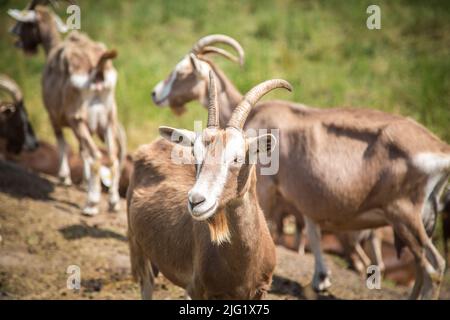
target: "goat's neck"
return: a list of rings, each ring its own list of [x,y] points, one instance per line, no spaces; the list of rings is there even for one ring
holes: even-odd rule
[[[210,65],[215,73],[219,81],[218,82],[217,87],[220,109],[220,113],[219,117],[220,127],[223,128],[225,127],[231,117],[233,111],[237,105],[242,100],[243,96],[238,90],[220,69],[214,64],[210,61]]]
[[[259,256],[259,251],[262,247],[261,242],[264,238],[261,234],[265,225],[265,221],[262,212],[259,208],[256,190],[256,175],[254,171],[250,178],[252,180],[249,189],[241,198],[233,200],[224,208],[228,222],[231,235],[230,242],[222,245],[218,247],[222,257],[227,260],[227,264],[236,264],[236,267],[245,269],[249,263]]]
[[[40,34],[42,43],[46,56],[48,57],[51,50],[56,47],[60,44],[62,40],[60,35],[55,25],[53,24],[48,24],[42,25],[42,24],[39,26],[40,30]]]

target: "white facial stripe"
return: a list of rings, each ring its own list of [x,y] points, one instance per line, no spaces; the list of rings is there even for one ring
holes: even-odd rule
[[[153,91],[155,92],[154,102],[161,106],[167,105],[167,99],[170,94],[172,90],[173,83],[175,80],[178,73],[188,71],[186,70],[190,65],[189,58],[186,56],[177,64],[167,79],[159,82],[155,87]]]
[[[167,99],[171,93],[174,82],[179,74],[188,73],[193,71],[192,69],[193,67],[191,63],[189,55],[186,55],[175,67],[167,79],[161,81],[154,87],[153,92],[155,93],[154,100],[155,103],[160,106],[166,106],[168,103]],[[209,75],[210,66],[204,61],[198,60],[197,63],[199,70],[197,70],[206,80]]]
[[[201,205],[197,205],[194,209],[194,211],[199,213],[206,212],[211,208],[216,206],[221,196],[225,186],[227,179],[228,173],[228,169],[227,165],[223,164],[219,166],[219,172],[216,172],[208,170],[201,170],[198,175],[197,180],[190,192],[190,194],[199,194],[205,196],[205,201]],[[214,214],[211,211],[210,214]]]
[[[202,141],[202,137],[200,135],[195,141],[193,146],[193,150],[195,161],[196,167],[197,169],[196,176],[197,180],[200,172],[200,169],[203,162],[206,151]]]
[[[200,161],[202,167],[197,172],[196,182],[190,192],[190,195],[200,195],[206,200],[192,209],[192,211],[200,215],[204,212],[206,216],[212,214],[209,210],[217,205],[223,193],[228,177],[229,170],[236,157],[243,158],[245,154],[245,141],[242,133],[234,129],[226,129],[234,131],[227,131],[227,143],[224,147],[218,140],[214,145],[218,150],[208,150],[208,156],[205,158],[206,149],[203,143],[203,137],[198,137],[194,144],[194,155],[197,161]],[[221,149],[225,147],[225,150]]]

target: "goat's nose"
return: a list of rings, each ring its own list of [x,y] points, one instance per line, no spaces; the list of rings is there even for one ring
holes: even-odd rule
[[[155,90],[154,92],[153,90],[151,94],[153,100],[155,100],[156,94]]]
[[[203,203],[206,199],[202,194],[195,192],[189,194],[189,201],[192,208],[193,208]]]

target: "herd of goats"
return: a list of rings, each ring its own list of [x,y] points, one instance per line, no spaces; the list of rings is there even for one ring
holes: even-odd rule
[[[316,260],[312,284],[315,290],[324,291],[331,285],[330,273],[322,253],[321,230],[349,235],[352,247],[366,265],[371,263],[358,243],[369,238],[378,266],[383,264],[377,228],[391,226],[395,236],[395,246],[399,253],[406,246],[414,258],[416,277],[410,298],[438,298],[446,262],[431,241],[439,212],[443,211],[445,258],[450,228],[450,192],[446,188],[450,174],[450,146],[412,119],[371,109],[332,108],[319,109],[287,101],[257,101],[276,88],[293,90],[287,81],[276,79],[261,82],[243,96],[209,56],[219,55],[240,64],[244,64],[244,51],[237,41],[226,35],[211,35],[201,38],[165,79],[156,85],[152,93],[153,102],[159,106],[169,106],[175,114],[182,114],[186,103],[197,100],[208,110],[207,126],[200,132],[161,126],[159,130],[161,138],[139,148],[132,157],[127,156],[125,133],[117,118],[115,95],[117,72],[112,62],[117,52],[77,31],[71,31],[63,40],[61,33],[69,32],[67,26],[43,1],[32,1],[25,10],[8,10],[9,15],[17,21],[11,31],[17,38],[16,45],[27,53],[36,53],[41,44],[45,52],[46,60],[42,78],[42,95],[57,142],[56,158],[48,172],[54,170],[63,185],[71,185],[73,180],[84,181],[87,189],[87,199],[82,211],[85,215],[98,215],[102,189],[107,187],[109,211],[120,211],[120,195],[127,196],[128,236],[133,277],[140,283],[142,298],[152,298],[155,278],[159,272],[176,285],[185,289],[187,296],[196,299],[262,299],[270,288],[276,261],[274,239],[282,234],[284,217],[291,214],[296,218],[298,246],[303,250],[306,230],[309,246]],[[23,95],[18,85],[7,76],[0,76],[0,88],[10,94],[12,101],[0,101],[0,137],[5,143],[4,153],[16,154],[39,146],[26,112]],[[249,161],[253,155],[270,157],[277,150],[279,170],[273,175],[260,175],[263,165]],[[63,127],[70,127],[79,142],[79,155],[73,156],[63,134]],[[250,129],[270,129],[260,136],[247,134]],[[72,158],[78,156],[78,177],[74,178]],[[174,154],[184,154],[186,164],[173,161]],[[105,143],[106,149],[100,148],[94,139],[95,135]],[[215,44],[227,45],[236,51],[235,55]],[[280,129],[277,137],[269,130]]]

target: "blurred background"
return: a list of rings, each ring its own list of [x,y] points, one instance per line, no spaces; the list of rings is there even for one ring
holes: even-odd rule
[[[266,99],[287,99],[308,105],[324,108],[343,106],[374,108],[414,118],[450,144],[450,1],[371,1],[253,0],[249,1],[223,0],[208,1],[142,0],[129,1],[109,0],[96,1],[76,0],[81,9],[81,30],[92,38],[118,50],[120,56],[113,62],[119,73],[116,95],[120,122],[125,126],[128,137],[128,149],[132,152],[141,144],[150,142],[158,136],[158,125],[193,128],[194,120],[206,120],[206,109],[196,102],[189,103],[186,114],[180,117],[173,114],[169,108],[156,107],[151,100],[151,91],[160,80],[164,79],[198,39],[212,33],[227,34],[240,42],[246,53],[245,65],[241,67],[220,57],[212,58],[242,93],[261,81],[272,78],[284,78],[294,85],[294,93],[275,91]],[[119,216],[122,224],[112,221],[111,230],[99,228],[96,221],[79,223],[78,210],[66,206],[64,210],[78,214],[63,215],[57,210],[51,211],[40,203],[23,204],[18,201],[23,215],[3,215],[14,222],[2,232],[21,245],[26,242],[28,253],[40,253],[45,259],[42,268],[29,268],[27,259],[22,259],[28,277],[18,277],[14,263],[10,273],[0,273],[0,296],[52,297],[55,292],[65,298],[66,292],[58,287],[58,283],[65,283],[65,274],[58,273],[60,266],[77,258],[90,278],[84,284],[86,297],[119,297],[100,287],[104,285],[116,286],[120,297],[137,297],[137,287],[130,280],[123,261],[128,261],[125,233],[125,215]],[[24,9],[28,0],[0,0],[0,72],[11,76],[23,90],[30,119],[39,139],[56,143],[41,97],[41,75],[45,61],[44,52],[28,57],[13,46],[14,38],[7,32],[14,22],[6,13],[9,8]],[[381,30],[368,30],[366,7],[376,3],[381,9]],[[5,195],[2,207],[5,212],[17,212],[16,203]],[[54,9],[64,22],[68,16],[66,12],[67,3],[62,2]],[[92,255],[73,258],[70,252],[82,252],[80,243],[85,243]],[[64,131],[74,150],[79,150],[70,129]],[[439,224],[434,235],[442,252],[441,228]],[[71,190],[70,200],[82,202],[82,195]],[[117,265],[121,273],[108,276],[110,265]],[[52,196],[63,199],[67,194],[58,190]],[[450,289],[450,275],[447,271],[444,287]],[[62,258],[54,259],[52,251],[61,252]],[[278,278],[275,289],[286,284]],[[104,258],[99,268],[99,251]],[[26,296],[24,292],[34,292],[38,295]],[[54,234],[48,235],[47,230],[54,230]],[[450,296],[446,288],[444,297]],[[53,263],[50,269],[47,259]],[[348,282],[345,275],[342,282]]]
[[[269,99],[277,98],[290,99],[309,105],[321,107],[347,106],[376,108],[414,118],[445,140],[450,143],[450,1],[376,1],[381,9],[381,30],[369,30],[366,26],[367,8],[373,1],[328,1],[262,0],[244,1],[228,0],[204,1],[200,0],[180,1],[169,0],[105,1],[90,1],[76,0],[81,9],[81,31],[112,48],[118,49],[119,57],[114,63],[119,73],[117,92],[119,118],[126,128],[131,152],[140,144],[151,142],[157,135],[157,127],[162,124],[192,128],[194,119],[206,119],[206,110],[196,102],[188,105],[188,112],[181,117],[174,116],[168,108],[158,108],[152,103],[150,95],[154,85],[166,77],[175,65],[199,38],[210,33],[222,33],[232,36],[241,43],[246,53],[246,61],[242,68],[219,57],[213,57],[243,94],[255,84],[270,78],[281,77],[291,82],[295,89],[293,94],[278,92],[271,94]],[[12,76],[23,89],[32,124],[41,139],[55,142],[41,98],[40,78],[45,59],[42,49],[37,56],[27,57],[13,46],[13,38],[7,33],[14,21],[5,14],[8,8],[24,9],[28,0],[12,1],[0,0],[0,72]],[[67,4],[62,2],[55,10],[65,22]],[[73,142],[72,132],[66,129],[66,136]]]

